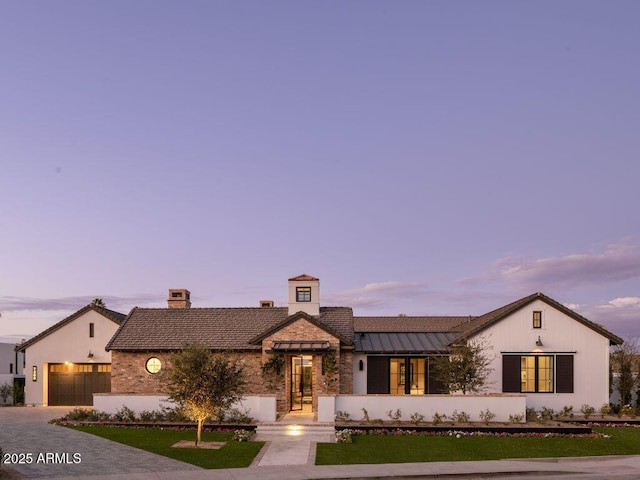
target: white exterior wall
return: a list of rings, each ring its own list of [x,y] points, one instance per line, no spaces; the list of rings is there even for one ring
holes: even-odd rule
[[[102,393],[98,393],[94,395],[94,410],[114,414],[124,406],[138,414],[143,411],[149,411],[160,410],[164,407],[168,407],[173,408],[175,404],[167,400],[166,396],[150,395],[116,394]],[[246,396],[240,402],[233,407],[243,412],[246,411],[249,416],[261,422],[276,422],[276,396]]]
[[[353,354],[353,394],[367,394],[367,358],[366,354]],[[364,366],[364,370],[360,371],[359,368],[359,363],[362,359]]]
[[[320,312],[319,291],[319,281],[288,281],[288,314],[292,315],[300,311],[302,311],[312,316],[319,316]],[[311,287],[311,302],[296,302],[296,287]]]
[[[575,411],[579,411],[581,405],[587,404],[597,409],[603,404],[609,401],[608,381],[609,375],[609,340],[598,333],[540,300],[537,300],[486,329],[477,336],[487,338],[493,348],[489,353],[495,357],[492,365],[493,371],[490,377],[488,392],[502,392],[502,353],[515,352],[530,354],[574,353],[574,393],[527,393],[527,406],[538,409],[544,406],[552,408],[557,411],[566,406],[573,406]],[[533,311],[542,311],[542,328],[534,329],[532,319]],[[537,347],[536,343],[539,336],[544,346]]]
[[[69,362],[74,363],[111,363],[111,353],[105,351],[105,346],[118,329],[118,324],[98,313],[93,310],[88,310],[87,312],[41,339],[26,349],[25,382],[25,405],[48,405],[48,364]],[[32,380],[32,366],[37,366],[37,382]],[[89,337],[89,323],[94,323],[94,338]],[[89,350],[93,355],[93,359],[88,358]]]
[[[481,422],[480,413],[488,409],[495,414],[494,422],[509,422],[509,415],[521,415],[525,419],[526,401],[526,396],[519,394],[498,394],[494,395],[430,395],[426,396],[408,395],[357,395],[319,396],[318,411],[318,422],[333,422],[337,411],[346,412],[352,420],[363,420],[364,413],[362,409],[366,409],[370,419],[390,420],[387,414],[391,409],[394,414],[398,408],[401,412],[401,421],[410,421],[412,414],[417,413],[423,415],[426,422],[431,422],[436,412],[450,416],[455,409],[458,413],[466,412],[472,422]]]
[[[18,344],[4,343],[0,343],[0,374],[8,374],[16,376],[22,375],[23,361],[23,352],[15,352],[15,348]]]

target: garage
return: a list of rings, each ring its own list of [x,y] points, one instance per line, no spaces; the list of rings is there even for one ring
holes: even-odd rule
[[[49,364],[48,379],[48,405],[53,406],[71,406],[76,405],[89,406],[93,405],[93,393],[108,393],[111,389],[111,364],[81,363],[56,363]]]

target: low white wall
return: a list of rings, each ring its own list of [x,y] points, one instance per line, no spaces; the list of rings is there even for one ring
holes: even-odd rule
[[[333,422],[338,411],[347,413],[352,420],[360,420],[364,417],[363,408],[367,410],[370,419],[390,420],[387,412],[391,411],[395,414],[398,408],[401,412],[400,421],[410,421],[412,413],[417,413],[424,416],[425,421],[430,422],[436,412],[442,415],[450,416],[455,410],[459,413],[465,412],[469,415],[470,421],[481,422],[480,413],[488,410],[496,415],[492,421],[501,422],[508,422],[510,415],[522,415],[524,420],[526,413],[526,395],[512,394],[491,394],[487,395],[431,395],[427,396],[375,395],[357,395],[319,396],[318,411],[318,422]]]
[[[132,410],[137,414],[145,410],[149,411],[156,410],[160,410],[164,407],[172,408],[175,404],[167,400],[166,396],[150,395],[118,394],[104,393],[97,393],[93,395],[93,409],[111,414],[115,413],[124,406]],[[247,396],[233,408],[248,412],[249,416],[261,422],[276,422],[276,400],[275,396]]]

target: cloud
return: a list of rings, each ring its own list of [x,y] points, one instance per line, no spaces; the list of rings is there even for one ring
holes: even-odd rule
[[[640,338],[640,297],[618,297],[603,303],[584,305],[575,305],[567,306],[589,319],[604,326],[613,333],[625,339],[632,338]]]
[[[95,296],[80,296],[57,298],[40,298],[9,296],[4,296],[0,298],[0,313],[5,312],[28,311],[75,311],[91,303]],[[101,297],[109,309],[120,311],[126,314],[133,306],[137,306],[152,304],[156,304],[164,299],[157,295],[143,294],[129,297],[107,296]]]
[[[486,275],[464,279],[460,283],[464,285],[477,285],[487,282],[509,285],[519,290],[528,291],[563,289],[588,286],[601,286],[606,283],[618,282],[640,277],[640,244],[629,239],[625,239],[611,245],[602,251],[594,251],[557,257],[535,258],[521,255],[503,257],[495,262],[490,270]]]
[[[336,293],[328,293],[323,295],[323,303],[329,305],[345,305],[353,307],[359,307],[378,308],[387,306],[390,307],[394,305],[396,299],[425,298],[429,293],[428,289],[423,283],[391,281],[378,282],[368,283],[361,287]]]

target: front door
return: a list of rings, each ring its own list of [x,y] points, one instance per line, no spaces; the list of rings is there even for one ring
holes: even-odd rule
[[[295,355],[291,357],[291,411],[300,411],[308,409],[311,411],[312,407],[312,356]]]

